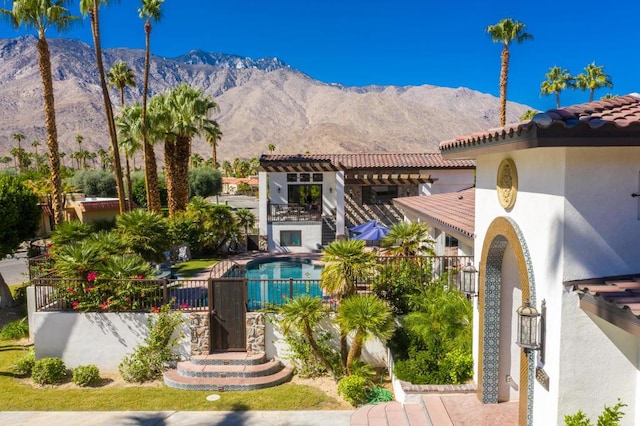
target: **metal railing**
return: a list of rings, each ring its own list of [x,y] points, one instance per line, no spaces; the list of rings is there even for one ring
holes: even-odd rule
[[[208,280],[178,280],[166,279],[158,280],[136,279],[120,279],[98,280],[91,282],[85,280],[50,277],[39,277],[32,280],[32,284],[35,289],[35,297],[36,311],[72,311],[95,312],[148,312],[156,310],[164,304],[170,304],[172,309],[187,311],[200,311],[208,309]]]
[[[322,217],[322,207],[319,205],[303,205],[294,203],[286,204],[273,204],[269,203],[267,213],[267,222],[298,222],[321,221]]]
[[[249,279],[247,283],[247,292],[248,296],[247,303],[247,310],[252,311],[267,309],[274,309],[286,303],[288,299],[294,298],[301,295],[309,295],[313,297],[323,298],[328,303],[330,299],[324,297],[320,284],[321,280],[299,279]]]

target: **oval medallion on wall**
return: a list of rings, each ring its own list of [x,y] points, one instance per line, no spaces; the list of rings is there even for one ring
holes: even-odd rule
[[[500,164],[497,175],[497,182],[496,187],[499,201],[502,207],[507,210],[511,210],[515,204],[518,190],[518,180],[516,166],[512,159],[504,159]]]

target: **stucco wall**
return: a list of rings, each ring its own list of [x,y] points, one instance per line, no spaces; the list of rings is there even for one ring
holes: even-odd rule
[[[133,351],[137,345],[148,335],[147,318],[150,314],[140,313],[88,313],[66,312],[34,312],[33,317],[33,334],[36,359],[47,357],[61,357],[69,369],[80,365],[93,364],[97,365],[102,372],[116,372],[122,358]],[[185,314],[185,321],[180,329],[183,335],[175,351],[184,359],[189,358],[190,348],[190,337],[189,323]]]
[[[435,182],[420,185],[419,191],[419,195],[425,195],[446,193],[458,191],[472,187],[473,187],[475,169],[464,169],[454,170],[431,170],[430,173]]]
[[[317,245],[322,243],[322,227],[321,222],[298,222],[294,223],[288,222],[274,222],[268,226],[268,230],[270,237],[268,250],[271,252],[285,253],[310,252],[317,250]],[[301,246],[282,246],[280,243],[280,232],[284,230],[294,230],[301,231]]]

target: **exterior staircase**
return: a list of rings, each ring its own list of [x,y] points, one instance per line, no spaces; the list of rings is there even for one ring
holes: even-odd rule
[[[289,381],[292,375],[292,368],[284,366],[279,360],[267,360],[264,354],[251,354],[244,352],[220,352],[215,354],[194,356],[188,361],[178,362],[176,369],[170,370],[164,373],[164,381],[167,386],[185,390],[211,390],[220,392],[229,391],[240,391],[253,390],[276,386]]]
[[[452,426],[453,424],[441,399],[438,395],[422,395],[419,403],[402,403],[395,401],[373,405],[368,405],[361,407],[353,413],[350,423],[351,426]]]
[[[336,239],[336,225],[335,218],[331,217],[323,217],[322,222],[322,247],[326,246],[332,242]]]

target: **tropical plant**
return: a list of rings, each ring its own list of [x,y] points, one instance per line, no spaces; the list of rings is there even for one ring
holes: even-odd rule
[[[531,120],[538,112],[539,111],[528,109],[520,116],[519,120],[522,122]]]
[[[0,173],[0,218],[0,258],[13,253],[17,250],[22,242],[34,236],[37,230],[42,212],[38,202],[38,198],[30,188],[16,177]],[[12,305],[14,301],[10,291],[0,272],[0,308]]]
[[[324,308],[321,299],[307,295],[302,295],[289,300],[280,307],[280,312],[283,316],[281,323],[285,336],[290,335],[292,330],[295,329],[303,334],[311,347],[315,358],[320,362],[326,371],[334,377],[336,376],[332,365],[326,358],[320,348],[314,336],[314,329],[318,326],[320,322],[327,314],[327,309]]]
[[[272,153],[274,150],[275,152],[276,146],[274,144],[270,143],[267,147],[268,151]]]
[[[92,272],[96,271],[105,261],[107,256],[100,252],[97,245],[86,239],[79,242],[68,244],[56,250],[53,255],[55,263],[55,270],[57,275],[63,278],[74,279],[84,279]]]
[[[433,247],[435,242],[429,235],[430,228],[425,224],[417,222],[407,222],[403,221],[394,224],[390,229],[381,242],[386,251],[393,256],[401,256],[406,257],[410,256],[433,255],[435,254]]]
[[[116,231],[120,236],[123,242],[128,248],[132,252],[140,254],[143,258],[149,261],[162,261],[164,258],[164,253],[169,247],[169,241],[167,237],[168,229],[168,225],[166,219],[158,213],[142,210],[144,209],[137,209],[130,212],[126,212],[118,217]]]
[[[594,62],[584,67],[584,73],[578,74],[575,78],[575,87],[584,91],[588,89],[590,93],[589,102],[592,102],[594,98],[594,94],[597,89],[604,87],[612,88],[613,84],[610,76],[604,72],[604,66],[597,66]]]
[[[516,20],[509,18],[499,20],[498,24],[487,26],[486,31],[490,36],[493,42],[502,44],[500,80],[500,126],[506,126],[506,120],[507,86],[509,68],[510,52],[509,48],[511,43],[515,41],[519,44],[527,40],[533,39],[532,35],[525,32],[526,25]]]
[[[235,213],[237,224],[244,229],[245,236],[249,233],[249,229],[255,225],[256,218],[254,214],[250,210],[245,208],[237,209]]]
[[[548,73],[545,74],[546,80],[541,83],[541,95],[548,95],[555,94],[556,102],[556,108],[560,108],[560,92],[566,89],[574,87],[574,79],[567,69],[563,69],[559,66],[555,66],[550,68]]]
[[[26,317],[22,319],[10,322],[4,325],[0,330],[0,340],[16,340],[24,338],[29,336],[29,326]]]
[[[118,116],[116,118],[116,124],[118,128],[119,138],[119,142],[125,154],[125,170],[128,188],[128,193],[130,202],[133,197],[133,187],[130,163],[130,158],[134,157],[141,147],[142,130],[141,128],[142,124],[141,117],[142,112],[140,104],[136,103],[129,107],[123,105]],[[157,171],[151,171],[147,174],[152,174],[156,185],[159,185]],[[143,181],[145,184],[145,196],[141,198],[146,199],[147,190],[146,189],[146,177]],[[131,210],[131,203],[129,203],[128,209]],[[155,187],[155,191],[159,193],[159,189]],[[153,161],[155,168],[155,157]]]
[[[161,7],[164,0],[142,0],[142,5],[138,10],[140,17],[145,20],[144,28],[145,36],[145,61],[142,94],[141,127],[141,138],[143,150],[145,166],[146,197],[149,210],[155,212],[160,212],[160,197],[157,189],[157,179],[155,155],[152,145],[148,139],[147,105],[148,87],[150,60],[150,36],[152,28],[151,21],[157,22],[162,18]]]
[[[46,37],[47,29],[54,28],[59,32],[66,31],[76,17],[72,16],[67,8],[69,0],[14,0],[12,10],[0,9],[0,13],[10,20],[15,28],[25,27],[35,29],[38,34],[37,46],[43,90],[44,109],[47,145],[49,153],[50,175],[52,194],[52,205],[55,225],[63,222],[63,200],[58,139],[55,115],[55,105],[49,46]]]
[[[50,238],[52,243],[52,247],[53,251],[68,245],[78,242],[87,238],[95,231],[91,224],[84,223],[76,220],[77,221],[70,221],[60,224],[52,233]]]
[[[109,86],[118,90],[120,97],[120,104],[122,108],[124,105],[124,89],[127,87],[136,87],[134,71],[123,61],[116,61],[112,66],[108,72],[107,77]]]
[[[619,397],[617,402],[613,407],[605,406],[603,412],[597,417],[597,426],[619,426],[621,420],[625,413],[621,410],[628,405],[623,403],[622,403]],[[564,420],[565,426],[594,426],[591,421],[581,409],[578,412],[572,415],[565,415]]]
[[[422,292],[427,285],[429,285],[432,278],[431,272],[433,268],[431,257],[408,258],[404,257],[386,257],[372,285],[372,290],[377,296],[391,305],[396,315],[404,315],[410,312],[410,309],[412,297]]]
[[[391,338],[395,328],[394,316],[390,307],[383,301],[373,294],[357,295],[349,297],[343,300],[338,307],[338,311],[336,319],[343,335],[354,334],[352,343],[348,354],[346,366],[349,376],[352,371],[352,365],[354,361],[359,360],[365,341],[372,337],[377,337],[384,343]]]
[[[121,215],[125,210],[125,196],[117,133],[112,105],[109,94],[103,61],[103,55],[101,45],[99,11],[102,4],[106,5],[109,0],[80,0],[80,10],[83,15],[89,15],[90,19],[95,51],[96,61],[103,98],[107,125],[111,143],[111,152],[113,160],[113,165],[117,189],[119,204],[119,210]]]
[[[223,135],[216,120],[213,120],[210,124],[205,130],[205,141],[211,145],[212,149],[212,167],[218,168],[217,149],[218,143],[221,139]]]

